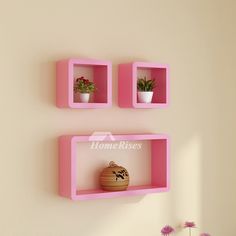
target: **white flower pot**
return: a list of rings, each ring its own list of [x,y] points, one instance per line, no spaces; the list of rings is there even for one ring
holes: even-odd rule
[[[91,93],[79,93],[80,102],[84,103],[88,103],[89,102],[90,94]]]
[[[139,90],[138,95],[138,101],[141,103],[150,103],[152,102],[153,92],[154,91],[144,91],[140,92]]]

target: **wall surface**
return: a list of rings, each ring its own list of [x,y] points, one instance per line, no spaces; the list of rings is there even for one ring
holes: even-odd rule
[[[214,236],[235,236],[236,232],[235,216],[236,208],[236,160],[235,125],[236,77],[236,0],[122,0],[118,1],[104,0],[66,0],[14,1],[0,0],[0,76],[1,80],[0,95],[1,120],[0,125],[1,157],[0,172],[0,236],[79,236],[127,236],[160,235],[160,230],[163,225],[170,224],[177,227],[183,220],[194,220],[199,226],[194,232],[196,236],[201,230],[210,232]],[[73,202],[58,196],[58,164],[57,137],[64,134],[89,134],[95,131],[109,131],[115,133],[130,133],[147,132],[168,133],[171,137],[171,191],[167,193],[135,197],[79,202]],[[57,109],[55,105],[55,61],[69,57],[94,58],[113,61],[113,105],[112,109],[84,110]],[[134,60],[153,61],[170,64],[171,86],[171,102],[168,109],[135,110],[117,108],[117,64]],[[178,235],[187,235],[186,231],[177,230]]]

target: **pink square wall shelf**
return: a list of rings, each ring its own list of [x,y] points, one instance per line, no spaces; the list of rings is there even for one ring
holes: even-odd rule
[[[125,108],[162,108],[168,106],[169,96],[169,69],[167,65],[163,65],[155,63],[143,62],[131,62],[133,63],[120,64],[118,70],[118,78],[119,76],[118,85],[118,96],[119,106]],[[153,96],[152,103],[139,103],[137,97],[137,81],[140,75],[145,75],[149,79],[156,79],[156,87],[153,91]]]
[[[99,188],[96,189],[80,190],[77,187],[76,177],[79,170],[77,170],[77,160],[76,162],[77,154],[77,144],[81,142],[91,142],[91,136],[87,135],[71,135],[61,136],[59,139],[59,194],[64,197],[74,200],[81,200],[116,197],[123,196],[128,196],[141,195],[151,193],[165,192],[169,190],[169,140],[166,135],[154,134],[128,134],[126,135],[112,135],[112,141],[146,141],[150,142],[151,167],[150,168],[151,174],[150,172],[151,179],[149,184],[140,186],[129,186],[126,191],[118,191],[110,192],[104,191]],[[103,140],[104,142],[103,136],[97,136],[98,140]]]
[[[112,67],[111,62],[107,61],[103,61],[90,59],[67,59],[56,62],[56,67],[57,89],[56,103],[59,108],[104,108],[112,106]],[[85,71],[90,71],[90,80],[94,82],[97,88],[97,89],[92,95],[91,102],[87,103],[83,103],[75,101],[74,86],[74,80],[79,76],[77,75],[84,76]]]

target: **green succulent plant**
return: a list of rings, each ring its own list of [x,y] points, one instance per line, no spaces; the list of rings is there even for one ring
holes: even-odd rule
[[[154,91],[152,90],[156,87],[155,80],[156,79],[153,79],[147,80],[145,76],[144,78],[139,78],[137,82],[137,87],[138,91],[142,92],[145,91]]]

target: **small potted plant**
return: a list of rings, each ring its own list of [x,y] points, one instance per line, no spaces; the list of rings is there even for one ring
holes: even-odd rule
[[[95,84],[87,79],[86,80],[83,76],[76,79],[74,85],[74,93],[79,93],[79,96],[80,102],[84,103],[88,103],[89,102],[90,94],[94,92],[96,89],[96,88]]]
[[[151,103],[152,101],[153,93],[153,89],[154,89],[156,85],[155,84],[155,79],[153,79],[147,80],[145,76],[144,78],[139,78],[137,82],[138,95],[138,99],[140,103]]]

